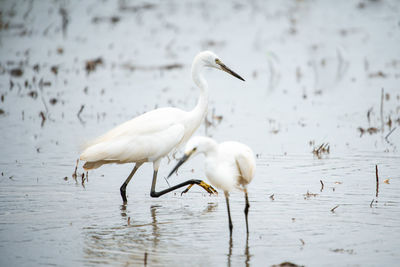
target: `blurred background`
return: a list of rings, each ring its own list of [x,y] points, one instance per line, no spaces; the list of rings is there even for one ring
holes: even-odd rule
[[[134,265],[146,263],[150,265],[272,265],[287,261],[306,266],[342,266],[395,265],[399,259],[400,231],[399,227],[400,115],[400,4],[397,0],[316,1],[67,1],[14,1],[0,0],[0,212],[0,266],[37,265]],[[212,136],[218,141],[235,140],[248,144],[257,155],[257,175],[250,189],[250,239],[246,243],[243,216],[244,200],[240,192],[233,194],[234,243],[229,241],[224,196],[210,197],[198,189],[182,197],[178,194],[152,200],[149,195],[152,168],[150,163],[143,167],[128,187],[129,206],[122,208],[118,189],[133,167],[128,165],[106,166],[89,173],[89,180],[79,178],[83,170],[79,167],[77,180],[72,176],[82,144],[121,123],[156,107],[171,106],[189,110],[195,106],[199,92],[191,80],[191,61],[202,49],[216,52],[224,63],[247,80],[242,82],[223,73],[210,70],[205,73],[210,89],[210,101],[207,119],[196,134]],[[203,162],[200,157],[183,168],[172,183],[203,176]],[[163,160],[159,175],[158,188],[168,187],[163,178],[176,163]],[[376,191],[375,164],[379,169],[379,196]]]

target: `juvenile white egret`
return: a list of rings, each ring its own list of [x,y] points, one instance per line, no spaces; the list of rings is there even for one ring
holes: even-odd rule
[[[202,153],[205,155],[205,172],[207,177],[213,186],[224,191],[227,207],[229,222],[230,235],[232,235],[232,229],[233,227],[230,213],[229,198],[229,192],[236,188],[243,191],[245,195],[245,201],[246,205],[244,210],[246,223],[246,228],[247,234],[249,233],[248,222],[248,213],[250,205],[248,199],[247,186],[252,180],[255,173],[255,158],[251,149],[247,146],[241,143],[232,141],[217,143],[211,138],[200,136],[196,136],[189,140],[185,148],[185,153],[178,163],[170,173],[168,177],[169,177],[187,160],[197,154]],[[183,193],[190,189],[191,184]]]
[[[188,112],[180,109],[170,107],[157,109],[146,113],[132,119],[116,127],[105,134],[90,142],[81,154],[80,159],[86,162],[83,167],[85,170],[96,169],[104,164],[115,163],[121,164],[126,163],[136,163],[130,174],[120,188],[120,193],[125,204],[127,202],[126,193],[126,187],[138,168],[145,162],[153,162],[153,177],[150,195],[153,197],[158,197],[183,186],[197,184],[202,187],[210,193],[215,191],[212,187],[200,180],[189,180],[159,192],[155,192],[157,173],[160,165],[161,159],[170,153],[175,151],[190,138],[202,122],[207,112],[208,104],[208,85],[202,74],[203,67],[209,67],[219,69],[228,73],[244,81],[244,79],[223,64],[221,60],[213,53],[209,51],[205,51],[199,53],[194,59],[192,65],[192,77],[194,82],[200,89],[200,96],[196,106],[193,110]]]

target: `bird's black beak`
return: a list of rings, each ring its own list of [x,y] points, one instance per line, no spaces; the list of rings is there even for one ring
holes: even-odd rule
[[[243,81],[245,81],[242,77],[233,71],[224,64],[218,59],[215,60],[215,61],[218,66],[219,64],[220,69],[226,72]]]
[[[169,174],[167,178],[167,179],[175,172],[176,172],[181,165],[188,160],[191,155],[191,152],[190,154],[186,154],[181,158],[177,164]]]

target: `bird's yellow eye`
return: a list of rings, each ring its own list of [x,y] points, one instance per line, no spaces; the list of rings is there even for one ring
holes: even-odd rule
[[[192,149],[192,152],[195,152],[197,149],[197,147],[196,147]]]
[[[221,64],[221,61],[217,58],[216,60],[215,58],[215,63],[220,64]]]

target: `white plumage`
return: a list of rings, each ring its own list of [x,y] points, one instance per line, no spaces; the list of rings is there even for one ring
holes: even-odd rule
[[[102,161],[106,163],[110,161],[121,163],[154,161],[166,155],[181,144],[189,135],[190,125],[184,122],[186,117],[191,117],[188,112],[174,108],[161,108],[149,112],[137,117],[118,126],[91,142],[87,148],[81,153],[80,159],[89,162],[93,162]],[[202,118],[197,119],[202,121]]]
[[[160,192],[155,192],[157,172],[162,158],[174,151],[187,141],[201,124],[207,112],[208,104],[208,85],[202,74],[203,67],[209,67],[219,69],[224,71],[242,80],[240,76],[225,66],[215,54],[209,51],[205,51],[198,54],[195,58],[192,64],[192,76],[193,80],[200,90],[200,96],[197,105],[193,110],[188,112],[175,108],[162,108],[151,111],[141,115],[116,127],[108,132],[89,143],[81,154],[80,159],[86,162],[83,167],[87,170],[98,168],[104,164],[115,163],[121,164],[126,163],[136,163],[134,168],[120,189],[121,195],[125,203],[126,201],[126,187],[132,177],[138,168],[145,162],[153,162],[153,167],[154,171],[151,192],[151,197],[157,197],[171,191],[184,185],[176,186]],[[197,180],[190,180],[191,184],[197,183],[209,192],[208,185],[201,181]],[[185,185],[190,183],[187,180]]]
[[[168,176],[170,176],[186,161],[191,157],[201,153],[205,155],[205,173],[212,185],[224,191],[227,205],[229,220],[230,233],[232,233],[232,225],[229,207],[229,194],[232,190],[237,189],[244,191],[245,195],[246,205],[245,209],[246,227],[248,234],[248,221],[247,217],[249,206],[247,191],[247,186],[252,180],[255,174],[256,164],[254,154],[249,147],[241,143],[233,141],[223,142],[219,144],[211,138],[200,136],[196,136],[189,140],[185,147],[185,155],[178,163]]]
[[[206,153],[205,166],[205,173],[211,184],[221,190],[229,192],[235,189],[244,190],[254,177],[255,169],[255,161],[253,153],[249,147],[239,142],[230,141],[218,144]],[[195,142],[197,138],[191,138]],[[194,145],[191,141],[189,145]]]

